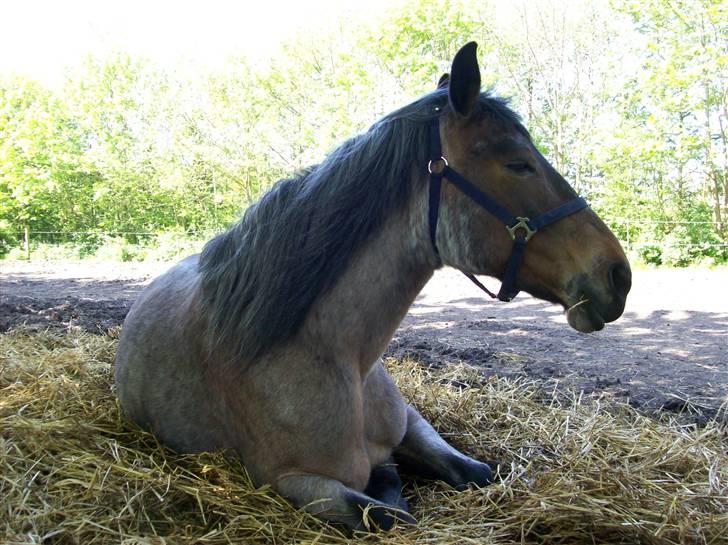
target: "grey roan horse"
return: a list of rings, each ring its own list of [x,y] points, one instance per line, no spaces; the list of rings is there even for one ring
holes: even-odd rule
[[[570,326],[589,333],[620,317],[630,286],[630,268],[616,238],[535,148],[526,130],[504,101],[481,92],[475,43],[469,43],[456,54],[449,77],[444,75],[436,90],[379,120],[365,133],[346,141],[320,164],[274,186],[226,232],[209,241],[200,255],[189,257],[150,284],[135,303],[125,321],[116,359],[116,387],[124,414],[153,432],[167,446],[186,453],[225,448],[240,457],[255,483],[268,483],[298,506],[356,529],[366,527],[365,520],[386,529],[397,521],[414,522],[401,495],[397,467],[459,487],[491,483],[492,468],[455,450],[403,399],[379,359],[406,312],[435,269],[447,264],[471,275],[490,275],[512,284],[500,298],[508,300],[519,288],[565,307]]]

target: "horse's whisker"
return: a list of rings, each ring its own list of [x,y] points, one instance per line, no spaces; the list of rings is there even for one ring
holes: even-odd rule
[[[566,311],[568,313],[580,306],[582,305],[590,302],[590,299],[586,298],[582,295],[580,300],[576,303],[568,308]]]

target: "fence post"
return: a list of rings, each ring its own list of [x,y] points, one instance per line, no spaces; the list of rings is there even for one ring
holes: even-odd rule
[[[626,222],[627,246],[627,250],[631,252],[632,251],[631,236],[631,221],[628,219]]]
[[[30,233],[29,226],[27,223],[24,228],[24,247],[26,255],[26,259],[30,261]]]

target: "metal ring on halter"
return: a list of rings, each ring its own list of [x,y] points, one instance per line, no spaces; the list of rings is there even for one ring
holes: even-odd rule
[[[517,222],[512,226],[506,226],[506,230],[507,229],[512,239],[515,240],[516,238],[516,231],[522,228],[525,232],[523,241],[526,242],[536,233],[536,230],[532,229],[529,224],[529,218],[523,217],[516,217]]]
[[[444,167],[450,166],[447,160],[442,156],[441,155],[440,159],[434,161],[432,160],[429,161],[427,166],[429,174],[433,174],[432,166],[434,162],[438,162],[441,161],[445,164],[444,165],[443,169],[436,173],[440,174],[444,171]]]

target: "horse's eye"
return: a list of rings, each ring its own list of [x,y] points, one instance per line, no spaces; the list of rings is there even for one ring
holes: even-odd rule
[[[506,168],[517,174],[523,175],[527,174],[531,174],[535,172],[535,170],[528,162],[524,161],[513,161],[506,164]]]

